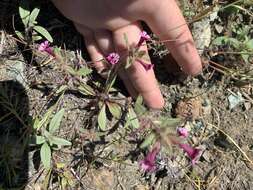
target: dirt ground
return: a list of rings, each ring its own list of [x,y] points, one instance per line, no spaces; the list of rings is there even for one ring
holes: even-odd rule
[[[161,116],[168,117],[183,116],[188,121],[183,124],[191,133],[187,140],[190,144],[201,149],[201,154],[196,164],[191,166],[188,158],[182,151],[175,147],[168,153],[165,149],[161,150],[156,159],[158,168],[155,172],[147,173],[141,171],[138,162],[147,154],[147,150],[139,148],[143,140],[145,131],[135,129],[130,131],[120,122],[112,118],[105,132],[99,131],[97,124],[97,115],[94,106],[94,99],[83,95],[76,91],[74,81],[69,80],[65,82],[66,76],[59,62],[50,58],[46,53],[36,51],[36,42],[33,50],[19,42],[14,32],[12,22],[14,17],[14,25],[16,29],[22,29],[22,24],[18,18],[17,1],[0,1],[1,28],[0,33],[0,140],[0,189],[63,189],[62,183],[67,183],[64,189],[105,190],[184,190],[198,189],[229,190],[253,190],[253,80],[244,82],[236,80],[232,77],[221,73],[211,67],[206,66],[202,75],[195,77],[187,77],[179,72],[174,72],[171,65],[171,73],[165,72],[166,68],[163,63],[168,59],[154,55],[155,72],[163,95],[166,101],[166,107],[160,111],[149,111],[147,115],[139,118],[141,125],[145,126],[146,119],[154,120]],[[50,174],[45,170],[40,160],[39,147],[25,140],[33,135],[31,127],[33,118],[44,115],[51,106],[57,104],[57,108],[65,107],[65,112],[63,121],[56,135],[72,142],[72,146],[55,150],[52,155],[53,163],[53,169]],[[80,35],[75,30],[72,24],[57,11],[49,1],[40,3],[41,11],[38,21],[48,28],[54,39],[53,46],[63,48],[62,52],[65,64],[71,66],[81,63],[78,55],[81,49],[84,60],[88,61],[89,59]],[[242,17],[243,24],[251,26],[249,37],[253,37],[253,21],[246,16],[243,10],[232,14],[219,14],[212,20],[209,15],[199,21],[205,22],[207,32],[200,31],[198,25],[190,24],[195,36],[205,34],[200,39],[210,38],[210,42],[222,34],[231,32],[230,24]],[[210,60],[228,68],[239,69],[253,69],[253,62],[246,63],[239,55],[229,54],[214,54],[209,41],[200,42],[199,46],[209,44],[205,51],[199,51],[206,60]],[[119,79],[115,86],[118,91],[116,96],[120,98],[126,98],[127,92]],[[91,75],[84,79],[88,83],[92,81],[97,81],[104,85],[104,79],[94,71]],[[6,182],[7,169],[5,162],[12,166],[15,175],[11,175],[10,182]],[[68,89],[62,96],[55,93],[61,84],[68,84]],[[231,108],[233,102],[229,97],[237,97],[242,96],[241,101]],[[189,3],[182,2],[181,7],[187,13]],[[224,52],[234,51],[227,47],[221,47]],[[217,27],[222,27],[223,33],[217,33]],[[11,157],[5,158],[6,151],[11,152]],[[188,14],[189,20],[193,18]]]

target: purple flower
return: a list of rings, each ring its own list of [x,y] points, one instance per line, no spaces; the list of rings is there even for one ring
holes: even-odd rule
[[[179,143],[178,146],[183,149],[191,160],[192,164],[194,165],[199,157],[200,155],[201,150],[196,148],[191,147],[189,144],[187,144]]]
[[[177,132],[180,137],[187,138],[189,135],[189,133],[187,129],[185,128],[179,127],[178,129],[177,127]]]
[[[137,45],[137,47],[139,47],[144,43],[142,42],[147,41],[151,39],[151,38],[147,33],[146,31],[142,31],[140,35],[140,39]]]
[[[147,71],[151,69],[153,69],[154,65],[152,64],[147,64],[142,61],[143,60],[137,59],[135,60],[142,65],[146,71]]]
[[[139,161],[139,164],[142,170],[146,172],[153,172],[156,168],[156,162],[155,164],[156,159],[156,155],[159,153],[160,149],[160,144],[161,143],[157,142],[154,147],[147,155],[143,160]]]
[[[114,65],[118,63],[120,58],[119,54],[112,52],[114,53],[110,53],[106,58],[107,61],[112,65]]]
[[[53,51],[53,49],[54,48],[50,47],[50,45],[48,41],[45,41],[43,42],[39,45],[38,50],[42,52],[46,52],[52,56],[56,56],[55,55]]]

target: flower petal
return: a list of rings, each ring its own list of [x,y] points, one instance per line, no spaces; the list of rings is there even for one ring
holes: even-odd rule
[[[187,138],[189,135],[189,133],[187,129],[182,127],[178,127],[180,128],[177,128],[177,132],[180,137]]]
[[[120,58],[119,54],[118,54],[114,52],[110,53],[106,58],[106,59],[110,64],[114,65],[118,63]]]
[[[156,157],[160,150],[160,142],[157,142],[154,146],[153,148],[147,155],[144,159],[139,162],[139,164],[142,170],[144,170],[146,172],[153,172],[156,168]]]
[[[148,70],[153,69],[154,65],[152,64],[147,64],[142,61],[143,60],[137,59],[135,60],[142,65],[146,71],[150,71]]]
[[[147,33],[146,31],[142,31],[140,35],[140,39],[137,45],[137,47],[139,47],[144,43],[142,42],[147,41],[151,39],[151,38]]]
[[[179,144],[178,144],[180,148],[182,148],[186,153],[191,160],[193,165],[194,163],[195,165],[197,158],[198,160],[201,150],[196,148],[191,147],[189,144],[185,144],[181,143]]]

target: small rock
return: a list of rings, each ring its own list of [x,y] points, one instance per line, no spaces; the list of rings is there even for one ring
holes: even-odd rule
[[[212,108],[211,107],[211,103],[208,99],[204,99],[204,101],[202,103],[202,112],[204,116],[210,115],[211,113]]]
[[[217,32],[217,33],[221,34],[224,28],[224,27],[218,24],[214,24],[215,29]]]
[[[245,110],[248,111],[252,106],[250,102],[245,102],[244,105]]]
[[[228,96],[229,108],[229,109],[233,109],[234,108],[238,105],[244,101],[244,100],[241,93],[238,91],[237,94],[234,93]]]
[[[208,162],[210,162],[210,160],[212,156],[208,151],[204,151],[202,155],[203,158]]]

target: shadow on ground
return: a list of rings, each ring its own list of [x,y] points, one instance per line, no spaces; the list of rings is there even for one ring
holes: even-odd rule
[[[28,97],[22,85],[18,82],[9,80],[10,81],[0,81],[0,172],[0,188],[7,189],[19,188],[23,189],[26,184],[28,180],[28,141],[29,137],[28,118],[29,120],[28,114],[29,110]]]

